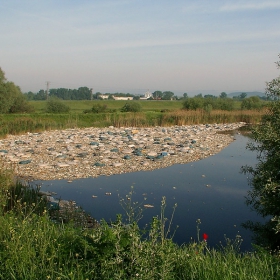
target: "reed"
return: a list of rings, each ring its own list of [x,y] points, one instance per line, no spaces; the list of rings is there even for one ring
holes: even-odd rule
[[[135,223],[125,227],[121,216],[118,216],[115,222],[109,225],[103,221],[96,229],[86,229],[75,227],[70,224],[53,224],[46,214],[40,216],[35,214],[21,217],[10,211],[10,213],[0,217],[1,226],[0,231],[0,279],[8,279],[127,279],[197,279],[201,280],[208,279],[242,279],[278,279],[279,269],[279,260],[275,257],[266,252],[239,253],[236,247],[231,245],[239,240],[226,244],[219,249],[210,249],[205,240],[192,242],[181,247],[177,245],[163,233],[165,220],[155,217],[145,232],[145,238],[142,231]]]
[[[129,112],[125,113],[121,112],[90,114],[76,113],[78,114],[26,114],[0,115],[0,137],[4,137],[9,134],[14,134],[14,135],[26,132],[36,132],[48,130],[73,128],[94,127],[106,127],[110,126],[121,127],[145,127],[162,126],[183,125],[187,125],[211,123],[230,123],[235,122],[258,123],[263,115],[264,109],[262,110],[237,110],[233,111],[213,110],[209,112],[202,110],[190,111],[192,110],[179,110],[162,112],[152,111],[146,111],[134,113]]]
[[[174,213],[169,218],[165,217],[166,198],[162,198],[162,205],[159,217],[154,217],[146,229],[140,229],[137,224],[142,212],[138,212],[138,204],[133,202],[132,191],[129,195],[129,200],[125,199],[122,204],[127,210],[128,219],[124,220],[121,215],[117,215],[115,222],[109,224],[102,220],[98,227],[86,228],[75,223],[56,223],[52,221],[46,209],[44,200],[38,198],[38,189],[31,188],[19,181],[15,182],[11,170],[0,169],[1,186],[0,199],[1,203],[0,228],[0,279],[8,280],[13,279],[35,280],[40,279],[147,279],[189,279],[198,280],[215,279],[219,280],[230,279],[246,280],[251,279],[279,279],[280,268],[279,257],[263,250],[244,253],[239,252],[241,237],[237,236],[235,240],[225,239],[226,242],[215,249],[209,247],[207,243],[207,235],[200,236],[199,221],[197,225],[198,235],[197,239],[180,247],[174,243],[170,234],[170,230]]]

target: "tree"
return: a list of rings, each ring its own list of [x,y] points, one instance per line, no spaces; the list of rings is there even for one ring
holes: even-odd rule
[[[160,99],[161,99],[163,95],[162,91],[156,90],[158,91],[156,91],[152,94],[154,99],[157,99],[155,100]]]
[[[277,249],[279,250],[280,242],[280,156],[280,101],[278,100],[270,102],[267,112],[263,115],[261,123],[252,129],[252,136],[255,141],[249,144],[248,148],[253,151],[257,151],[258,155],[258,162],[255,167],[247,166],[243,167],[243,171],[251,175],[250,178],[251,189],[246,199],[246,203],[260,215],[267,218],[265,223],[255,223],[251,221],[248,221],[244,224],[245,228],[251,229],[255,235],[254,236],[256,243],[272,250]],[[266,94],[269,96],[280,97],[280,77],[279,77],[267,83]],[[279,61],[277,64],[279,69]]]
[[[7,113],[16,113],[27,112],[32,111],[32,108],[28,103],[25,97],[22,93],[19,87],[17,86],[12,82],[6,80],[5,75],[5,74],[0,67],[0,113],[4,114]]]
[[[183,99],[187,99],[188,98],[188,94],[186,93],[183,94]]]
[[[203,97],[202,93],[200,93],[194,96],[196,98],[203,98]]]
[[[174,95],[174,93],[170,91],[164,91],[162,97],[163,100],[172,100],[172,99]]]
[[[34,100],[46,100],[47,96],[46,98],[46,94],[44,90],[42,89],[34,96]]]
[[[29,91],[30,92],[24,93],[25,98],[29,101],[32,100],[34,100],[35,94],[33,92]]]
[[[246,98],[247,94],[248,93],[243,93],[245,92],[241,93],[238,97],[239,99],[243,99]]]
[[[225,92],[221,92],[220,96],[218,97],[223,98],[227,98],[227,94]]]
[[[206,94],[208,95],[204,95],[204,98],[210,98],[215,99],[218,97],[210,94]]]

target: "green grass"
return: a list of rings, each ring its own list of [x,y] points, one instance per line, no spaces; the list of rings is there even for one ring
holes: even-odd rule
[[[125,113],[119,112],[119,111],[111,113],[91,113],[87,114],[81,113],[51,114],[44,113],[22,114],[10,114],[0,115],[0,137],[4,137],[8,134],[19,134],[27,132],[35,132],[58,129],[92,127],[106,127],[110,126],[121,127],[146,127],[161,126],[184,125],[202,124],[211,123],[230,123],[237,122],[258,123],[263,115],[263,111],[249,110],[240,110],[230,111],[214,110],[208,113],[203,110],[192,111],[182,110],[175,110],[173,111],[162,112],[156,111],[146,111],[134,113],[129,112]]]
[[[43,279],[148,279],[180,279],[203,280],[209,279],[222,280],[226,279],[247,280],[279,279],[280,268],[279,255],[270,253],[259,248],[253,252],[240,253],[241,236],[237,236],[235,240],[226,240],[224,244],[216,248],[209,248],[206,240],[201,240],[199,228],[200,221],[197,221],[197,239],[180,247],[174,243],[170,234],[170,227],[174,213],[168,218],[164,215],[166,204],[165,198],[163,198],[161,211],[158,217],[154,217],[145,230],[138,227],[137,222],[141,217],[141,204],[133,202],[133,189],[128,195],[130,199],[119,200],[127,215],[126,220],[117,214],[115,223],[108,224],[104,221],[94,228],[86,228],[77,226],[74,222],[63,223],[53,222],[46,208],[46,201],[38,195],[39,189],[31,187],[21,182],[15,182],[11,171],[1,167],[0,172],[0,279],[32,280]]]
[[[112,100],[84,100],[80,101],[76,100],[62,100],[63,103],[70,107],[71,113],[82,113],[84,110],[91,109],[94,104],[106,104],[108,109],[115,110],[119,110],[129,101],[119,100],[118,101]],[[138,101],[133,101],[141,105],[143,111],[150,111],[173,110],[177,110],[182,108],[182,101],[170,101],[166,100],[158,101],[148,100]],[[29,104],[32,105],[37,113],[42,113],[46,107],[46,101],[29,101]]]

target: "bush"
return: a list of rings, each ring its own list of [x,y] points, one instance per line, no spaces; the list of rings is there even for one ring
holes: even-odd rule
[[[191,110],[195,110],[203,108],[204,104],[204,100],[203,99],[198,97],[193,97],[195,98],[189,98],[185,101],[183,103],[183,109]]]
[[[140,112],[142,109],[141,105],[139,103],[133,102],[128,102],[121,108],[121,112]]]
[[[256,96],[254,96],[247,98],[243,99],[241,105],[241,109],[247,109],[249,110],[254,109],[258,109],[262,107],[262,103],[260,98]]]
[[[91,110],[93,113],[101,113],[106,112],[107,108],[107,105],[105,104],[102,105],[98,103],[99,104],[94,104]]]
[[[56,98],[53,97],[47,101],[46,112],[49,113],[68,113],[70,111],[70,107],[63,103],[60,99]]]

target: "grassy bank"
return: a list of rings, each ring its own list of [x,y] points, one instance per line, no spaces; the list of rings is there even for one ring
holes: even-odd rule
[[[173,218],[167,219],[164,215],[166,202],[163,197],[161,213],[151,221],[150,225],[144,230],[137,227],[137,219],[132,198],[125,205],[128,215],[125,219],[117,215],[115,223],[107,224],[104,220],[100,225],[93,228],[84,228],[75,226],[71,223],[56,223],[52,221],[47,210],[46,200],[38,195],[38,190],[13,181],[12,171],[1,168],[0,175],[0,199],[1,203],[0,212],[0,279],[76,279],[197,279],[201,280],[206,279],[239,279],[279,279],[280,268],[279,257],[263,250],[259,250],[255,252],[240,253],[239,248],[241,241],[241,237],[237,236],[235,240],[226,240],[225,246],[220,246],[215,249],[209,247],[199,231],[199,220],[197,224],[197,239],[190,243],[180,246],[174,243],[169,234],[169,224]]]
[[[47,130],[61,129],[82,127],[107,127],[111,125],[117,127],[142,127],[161,126],[186,125],[212,123],[226,123],[239,122],[256,123],[260,121],[263,111],[249,110],[240,110],[230,111],[214,110],[208,113],[203,110],[190,111],[186,110],[177,110],[164,112],[150,111],[133,113],[129,112],[125,113],[120,112],[91,114],[78,113],[58,114],[35,113],[31,114],[10,114],[0,115],[0,137],[4,137],[8,134],[18,134],[26,132],[37,132]]]

